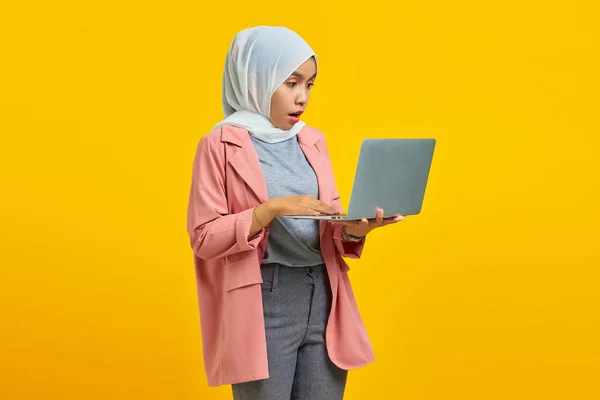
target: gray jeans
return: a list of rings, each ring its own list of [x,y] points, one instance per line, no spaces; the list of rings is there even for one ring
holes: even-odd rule
[[[335,400],[343,398],[347,377],[347,371],[339,368],[330,361],[325,344],[325,332],[331,304],[331,290],[325,265],[310,267],[288,267],[278,264],[268,264],[261,267],[263,280],[262,291],[266,333],[267,354],[269,367],[269,378],[232,385],[233,396],[234,400]]]

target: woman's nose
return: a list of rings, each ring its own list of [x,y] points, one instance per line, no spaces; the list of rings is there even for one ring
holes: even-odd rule
[[[297,104],[301,104],[301,105],[305,104],[308,100],[309,96],[309,94],[304,91],[302,93],[298,95],[296,102]]]

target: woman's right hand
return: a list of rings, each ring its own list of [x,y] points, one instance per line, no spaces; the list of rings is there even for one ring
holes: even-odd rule
[[[334,215],[340,213],[333,207],[328,205],[309,195],[301,195],[297,196],[287,196],[275,198],[267,201],[256,207],[253,214],[253,221],[248,236],[248,241],[258,232],[268,226],[277,216],[311,215],[315,216],[322,215]]]
[[[296,196],[289,196],[279,197],[268,201],[269,205],[276,215],[277,216],[310,215],[314,216],[323,215],[334,215],[339,213],[335,208],[309,195],[300,195]]]

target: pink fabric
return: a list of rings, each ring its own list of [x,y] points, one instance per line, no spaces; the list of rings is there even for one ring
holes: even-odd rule
[[[210,387],[268,378],[268,369],[263,311],[262,306],[260,265],[265,251],[269,231],[268,226],[248,241],[254,207],[268,200],[267,189],[258,158],[247,131],[239,127],[225,126],[214,130],[200,140],[193,165],[191,190],[189,201],[187,227],[193,251],[198,294],[205,371]],[[344,369],[354,369],[374,361],[373,351],[356,303],[347,273],[349,268],[342,257],[359,258],[365,241],[357,243],[343,243],[341,239],[341,225],[325,221],[320,221],[320,243],[332,289],[332,307],[327,326],[326,339],[329,356],[334,363]],[[334,180],[334,176],[325,138],[321,132],[311,127],[305,127],[297,134],[300,146],[317,175],[320,200],[333,206],[343,212]]]

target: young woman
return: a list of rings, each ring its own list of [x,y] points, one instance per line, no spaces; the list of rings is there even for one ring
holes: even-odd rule
[[[232,42],[226,60],[223,79],[223,103],[225,118],[200,140],[193,165],[187,228],[194,253],[205,368],[209,386],[231,384],[234,399],[273,400],[290,399],[331,400],[343,398],[348,370],[364,366],[375,358],[354,297],[343,257],[360,258],[367,234],[373,229],[402,220],[402,216],[383,219],[383,210],[378,210],[376,219],[350,223],[282,218],[282,216],[336,214],[342,211],[325,138],[321,132],[299,121],[307,106],[317,73],[317,56],[299,35],[284,27],[260,26],[239,31]]]

